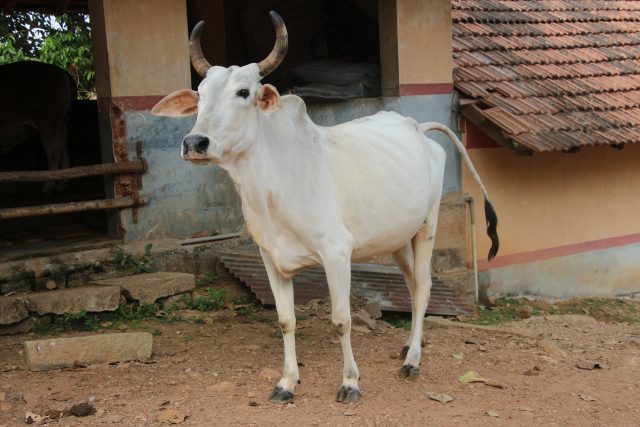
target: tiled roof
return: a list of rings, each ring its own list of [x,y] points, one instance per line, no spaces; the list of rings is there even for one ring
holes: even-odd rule
[[[587,145],[616,145],[640,141],[640,1],[542,0],[536,1],[452,0],[454,75],[455,86],[463,97],[477,99],[481,115],[500,129],[505,140],[517,147],[535,151],[568,150]]]

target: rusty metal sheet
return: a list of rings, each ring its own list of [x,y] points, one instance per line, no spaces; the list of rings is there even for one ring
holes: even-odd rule
[[[352,292],[364,298],[380,301],[382,310],[388,311],[411,312],[411,299],[403,277],[398,268],[371,264],[352,264]],[[223,265],[237,278],[248,286],[263,304],[271,305],[276,304],[270,288],[266,271],[256,247],[250,246],[232,246],[217,248],[216,253]],[[435,315],[470,315],[474,308],[451,288],[434,277],[427,313]],[[296,304],[305,304],[313,298],[328,298],[328,289],[324,271],[320,268],[308,268],[297,274],[293,279]]]

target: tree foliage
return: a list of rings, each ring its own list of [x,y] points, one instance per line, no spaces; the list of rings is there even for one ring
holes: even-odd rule
[[[15,12],[3,12],[0,16],[0,64],[9,63],[24,60],[35,60],[53,64],[70,72],[77,84],[80,97],[85,98],[95,98],[95,74],[91,46],[91,30],[87,14],[65,14],[57,16],[42,13],[30,12],[23,13]]]

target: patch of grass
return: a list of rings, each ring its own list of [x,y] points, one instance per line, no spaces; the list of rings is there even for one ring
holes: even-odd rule
[[[155,261],[152,256],[151,252],[152,248],[152,244],[150,243],[145,246],[144,253],[136,255],[126,252],[123,247],[118,247],[118,252],[115,257],[115,260],[118,266],[122,268],[132,268],[135,274],[143,273],[147,273],[155,271],[154,265]]]
[[[195,297],[190,294],[184,294],[179,300],[185,304],[185,307],[189,309],[201,311],[208,311],[221,308],[224,306],[226,295],[226,291],[222,290],[217,290],[214,288],[208,288],[207,295],[195,296]]]
[[[196,287],[201,288],[210,286],[214,284],[218,278],[216,274],[212,272],[207,271],[200,275],[198,279],[196,281]]]
[[[411,321],[410,316],[399,314],[385,314],[382,320],[397,328],[408,330],[412,329],[411,328]]]
[[[246,304],[241,306],[240,306],[235,309],[236,313],[248,319],[253,320],[256,318],[256,308],[254,304]]]
[[[496,325],[506,322],[518,320],[532,316],[572,314],[588,315],[602,321],[640,323],[640,301],[611,298],[576,298],[551,304],[547,302],[537,300],[531,301],[524,298],[518,299],[503,297],[495,300],[495,306],[490,308],[478,306],[475,317],[461,320],[470,323],[484,325]]]

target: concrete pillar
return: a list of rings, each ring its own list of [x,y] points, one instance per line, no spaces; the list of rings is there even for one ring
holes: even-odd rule
[[[121,98],[163,96],[173,91],[190,87],[190,78],[186,2],[182,0],[90,0],[89,7],[94,35],[93,44],[96,65],[101,72],[96,74],[98,98]]]
[[[182,0],[89,0],[89,7],[92,29],[92,43],[96,75],[102,162],[122,162],[136,157],[136,151],[127,134],[128,122],[126,112],[148,110],[165,95],[174,91],[191,87],[191,79],[188,49],[188,36],[186,2]],[[115,178],[105,176],[105,193],[108,198],[138,196],[140,188],[139,181],[135,175],[119,175]],[[108,226],[110,235],[126,236],[128,218],[133,217],[133,223],[137,222],[137,211],[121,210],[109,216]]]
[[[425,95],[453,93],[453,71],[451,25],[451,0],[379,0],[379,17],[381,56],[382,88],[384,96]]]

